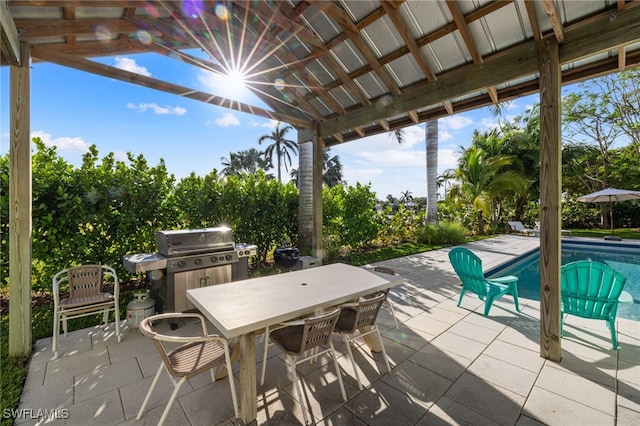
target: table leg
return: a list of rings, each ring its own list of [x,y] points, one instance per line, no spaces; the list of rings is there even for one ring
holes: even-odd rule
[[[255,420],[257,416],[257,393],[256,370],[256,354],[255,333],[249,333],[239,337],[240,359],[240,372],[239,376],[240,386],[240,395],[239,399],[240,407],[240,418],[246,425]]]
[[[377,333],[371,333],[363,337],[363,339],[368,346],[372,352],[382,352],[382,342],[378,338]],[[371,330],[372,326],[364,326],[359,329],[360,333],[365,333]]]

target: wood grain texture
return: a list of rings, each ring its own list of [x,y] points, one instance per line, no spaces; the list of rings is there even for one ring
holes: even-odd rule
[[[540,82],[540,215],[541,222],[540,236],[540,356],[555,361],[560,361],[562,355],[560,335],[560,308],[561,224],[561,129],[561,71],[559,57],[559,47],[556,37],[547,37],[540,43],[539,58]]]

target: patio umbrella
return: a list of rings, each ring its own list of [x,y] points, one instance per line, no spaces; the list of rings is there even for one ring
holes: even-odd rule
[[[636,191],[612,188],[607,188],[602,190],[579,197],[577,201],[586,202],[595,202],[593,203],[609,202],[609,206],[611,229],[611,234],[613,237],[613,231],[614,227],[613,223],[612,202],[615,201],[623,201],[635,199],[640,199],[640,192]]]

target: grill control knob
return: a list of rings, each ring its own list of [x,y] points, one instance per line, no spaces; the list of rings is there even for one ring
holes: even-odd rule
[[[204,261],[200,258],[198,258],[194,260],[194,263],[197,265],[201,265],[203,262]]]
[[[250,256],[250,251],[248,250],[246,250],[245,249],[244,254],[248,256],[249,254]]]
[[[233,257],[232,255],[228,254],[225,256],[226,260],[231,261]]]
[[[212,263],[216,263],[218,260],[219,259],[215,256],[212,256],[210,260],[211,260]]]
[[[177,266],[182,268],[186,266],[186,262],[183,260],[179,261],[178,260]]]
[[[225,259],[225,257],[223,256],[219,256],[219,260],[222,261],[226,260]]]

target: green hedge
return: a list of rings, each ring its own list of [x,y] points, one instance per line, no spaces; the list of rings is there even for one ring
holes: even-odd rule
[[[260,171],[256,174],[228,177],[219,176],[216,170],[203,177],[193,174],[177,182],[162,160],[155,166],[150,166],[142,155],[135,156],[129,152],[127,161],[117,161],[112,152],[100,160],[96,146],[91,146],[80,167],[74,167],[57,154],[56,147],[48,147],[38,138],[34,138],[32,161],[33,175],[32,287],[35,291],[50,290],[52,276],[58,271],[75,264],[100,263],[114,266],[123,282],[131,278],[122,265],[122,255],[155,251],[155,231],[163,229],[185,229],[229,225],[233,230],[236,241],[258,245],[258,261],[263,262],[269,259],[274,248],[283,244],[296,244],[297,238],[299,192],[292,182],[283,184]],[[355,187],[336,186],[324,189],[325,215],[325,239],[328,245],[366,247],[377,237],[381,224],[380,218],[374,209],[376,198],[370,187],[359,184]],[[0,157],[0,266],[1,286],[6,290],[9,278],[8,263],[9,159],[7,155]]]

